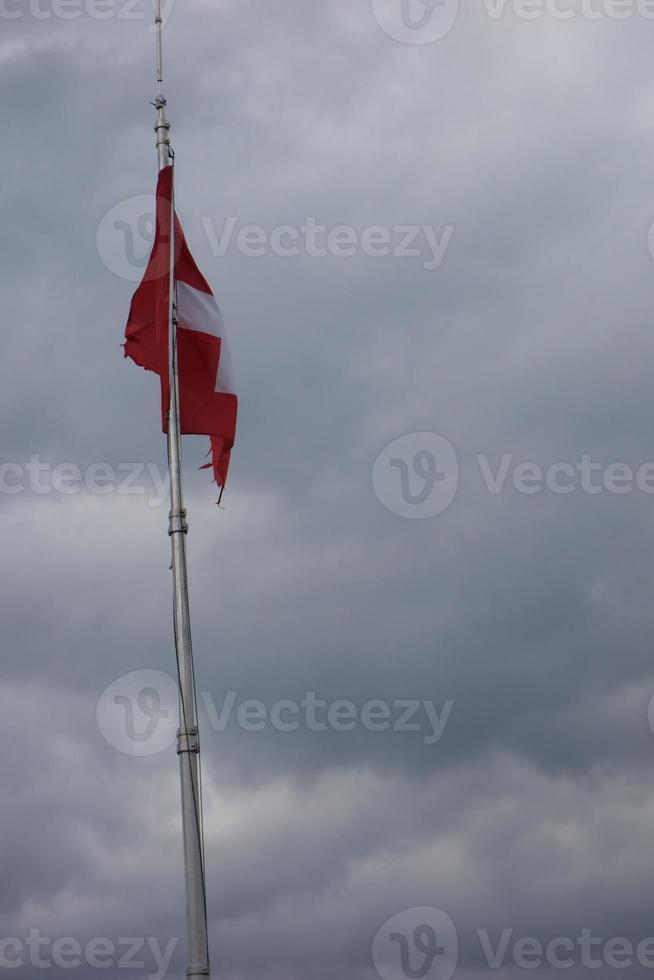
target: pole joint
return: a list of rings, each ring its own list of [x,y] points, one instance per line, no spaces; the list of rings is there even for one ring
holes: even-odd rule
[[[165,117],[164,112],[164,106],[167,104],[165,99],[163,99],[163,104],[156,107],[160,116],[157,120],[154,130],[157,138],[156,143],[157,150],[161,153],[161,148],[165,147],[170,157],[170,133],[171,125]]]
[[[197,726],[185,732],[179,729],[177,733],[177,754],[180,755],[188,753],[197,755],[200,751],[199,740],[199,732]]]
[[[152,104],[155,109],[157,114],[156,123],[154,129],[156,136],[156,147],[159,158],[159,164],[161,170],[169,164],[172,154],[170,136],[171,125],[167,118],[166,111],[167,101],[162,92],[160,90]]]
[[[185,508],[178,511],[169,511],[169,537],[177,533],[188,534],[189,530],[189,526],[186,520],[187,514]]]

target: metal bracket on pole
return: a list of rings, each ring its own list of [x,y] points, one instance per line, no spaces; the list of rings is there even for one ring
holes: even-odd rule
[[[186,753],[190,753],[199,754],[200,749],[199,742],[199,734],[198,729],[197,726],[184,733],[180,728],[177,733],[177,754],[180,755]]]
[[[171,153],[170,133],[171,125],[166,116],[166,111],[167,101],[163,95],[158,95],[152,104],[157,111],[157,119],[154,129],[156,136],[156,146],[159,159],[160,169],[168,165],[170,159]]]
[[[186,520],[187,513],[184,508],[180,511],[175,513],[172,511],[169,512],[169,537],[177,533],[188,534],[189,530],[189,526]]]

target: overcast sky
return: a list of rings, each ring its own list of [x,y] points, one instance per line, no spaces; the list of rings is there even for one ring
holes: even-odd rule
[[[208,898],[213,967],[223,980],[470,980],[490,972],[511,980],[569,959],[566,975],[650,977],[654,967],[654,841],[653,630],[654,555],[654,264],[648,243],[654,212],[654,21],[645,2],[586,2],[425,4],[419,0],[176,0],[165,27],[166,86],[175,149],[178,209],[196,259],[216,293],[228,326],[240,405],[237,444],[222,509],[203,464],[207,439],[185,440],[191,594],[204,755]],[[153,128],[154,46],[150,0],[0,0],[2,357],[0,371],[0,513],[2,589],[0,972],[19,977],[183,977],[185,929],[174,712],[169,549],[157,380],[122,358],[121,344],[129,303],[148,250],[156,166]],[[158,973],[153,951],[178,938],[174,956]],[[130,960],[125,936],[149,940]],[[597,938],[591,966],[582,930]],[[446,953],[430,954],[429,925]]]

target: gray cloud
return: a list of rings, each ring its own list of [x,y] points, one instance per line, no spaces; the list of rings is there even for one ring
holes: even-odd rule
[[[577,937],[581,929],[638,942],[652,933],[647,859],[651,821],[649,701],[654,691],[651,657],[651,498],[645,494],[488,494],[475,456],[549,465],[590,454],[601,464],[652,462],[650,357],[652,96],[647,21],[491,22],[481,10],[465,9],[448,37],[425,47],[396,44],[381,31],[368,4],[176,3],[166,30],[168,92],[177,155],[180,210],[193,251],[220,299],[230,332],[241,403],[239,438],[223,512],[200,466],[205,440],[186,444],[192,599],[199,685],[219,704],[230,690],[268,704],[314,691],[327,701],[418,698],[456,702],[440,743],[425,746],[421,733],[214,731],[203,715],[210,903],[216,972],[229,980],[375,980],[371,941],[384,921],[403,908],[438,906],[452,916],[460,937],[460,980],[486,972],[476,933]],[[175,753],[130,760],[106,745],[94,721],[97,698],[112,680],[137,668],[173,671],[166,507],[152,508],[143,496],[0,494],[3,660],[0,720],[4,753],[1,935],[25,937],[33,927],[55,937],[184,936]],[[0,250],[4,322],[0,398],[1,461],[97,462],[164,461],[156,381],[123,360],[120,347],[132,286],[104,267],[96,249],[97,225],[116,202],[154,190],[152,43],[147,20],[40,20],[27,16],[4,23],[0,51],[4,169]],[[454,225],[443,266],[432,272],[408,258],[213,255],[202,218],[220,230],[229,216],[270,229],[312,218],[328,226]],[[373,490],[370,471],[381,449],[402,434],[436,430],[453,442],[460,464],[460,491],[448,511],[426,522],[403,520],[384,509]],[[183,943],[169,976],[184,975]]]

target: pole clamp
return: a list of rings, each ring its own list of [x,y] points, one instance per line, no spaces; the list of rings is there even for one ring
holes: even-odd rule
[[[172,511],[169,512],[169,536],[179,533],[188,534],[189,526],[186,520],[187,513],[184,508],[180,511],[175,513]]]
[[[185,733],[180,728],[177,733],[177,755],[188,753],[199,754],[200,749],[199,742],[199,733],[196,726]]]

